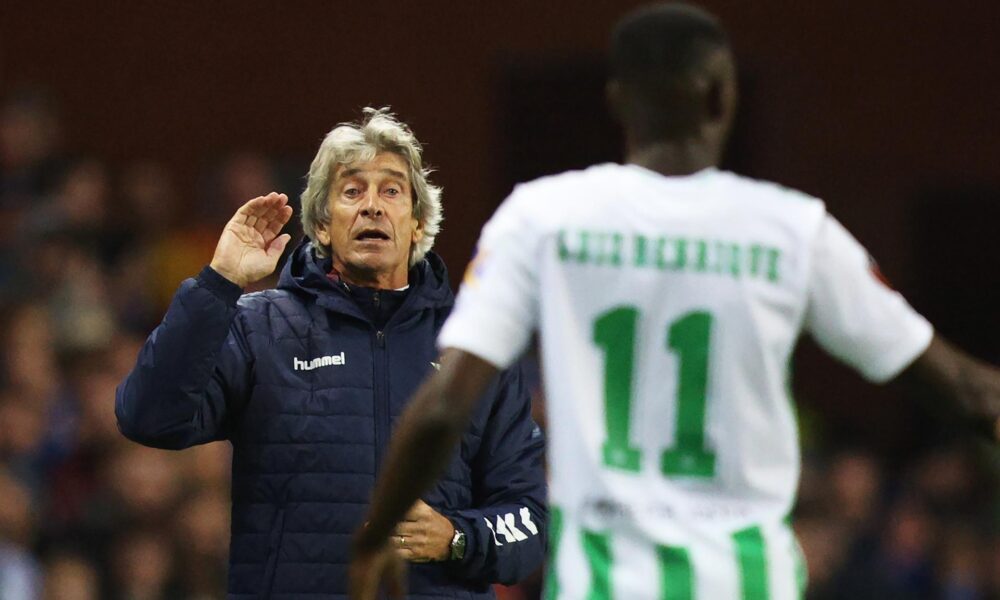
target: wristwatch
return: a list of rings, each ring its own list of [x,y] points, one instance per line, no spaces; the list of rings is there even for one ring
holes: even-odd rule
[[[466,551],[466,534],[457,528],[456,529],[450,544],[450,560],[461,560],[464,558]]]

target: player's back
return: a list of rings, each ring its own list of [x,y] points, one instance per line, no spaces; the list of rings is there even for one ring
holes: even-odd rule
[[[710,168],[687,177],[666,177],[637,166],[602,165],[520,185],[482,231],[480,250],[439,340],[504,368],[517,358],[535,328],[541,331],[551,471],[552,556],[549,582],[560,598],[796,598],[801,592],[803,567],[788,522],[799,474],[797,429],[787,385],[789,359],[801,331],[808,331],[822,347],[875,383],[891,379],[928,347],[933,332],[929,324],[874,274],[868,252],[812,197]]]
[[[692,562],[732,576],[715,577],[716,587],[701,590],[700,597],[733,597],[739,587],[752,590],[766,574],[765,544],[788,547],[794,543],[783,522],[791,509],[799,472],[798,437],[786,385],[788,362],[804,318],[812,241],[826,211],[820,201],[785,189],[711,169],[686,177],[665,177],[637,166],[604,165],[524,185],[515,195],[543,231],[538,238],[554,247],[539,249],[540,318],[546,383],[552,474],[551,499],[566,534],[575,529],[584,544],[559,550],[595,565],[595,557],[606,555],[618,571],[614,586],[620,597],[641,597],[655,581],[639,574],[670,568],[693,573]],[[795,583],[792,553],[786,550],[788,581],[771,584],[792,593]],[[613,558],[625,552],[632,565]]]

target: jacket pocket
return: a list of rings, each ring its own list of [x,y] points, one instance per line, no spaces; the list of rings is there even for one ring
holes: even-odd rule
[[[268,538],[268,556],[264,570],[264,575],[261,582],[260,595],[260,600],[266,600],[270,597],[276,573],[276,569],[279,557],[283,532],[283,524],[285,516],[285,508],[279,508],[276,513],[270,531]]]

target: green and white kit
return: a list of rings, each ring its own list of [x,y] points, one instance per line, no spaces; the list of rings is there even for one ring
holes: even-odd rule
[[[503,369],[519,357],[536,327],[540,332],[547,404],[552,514],[548,598],[777,599],[800,598],[805,570],[788,522],[800,470],[797,426],[787,385],[789,359],[801,331],[809,333],[825,350],[876,383],[893,378],[929,345],[932,327],[877,276],[867,252],[826,210],[822,201],[785,188],[710,168],[687,177],[665,177],[637,166],[607,164],[519,185],[486,226],[453,313],[440,334],[440,346],[464,349]]]

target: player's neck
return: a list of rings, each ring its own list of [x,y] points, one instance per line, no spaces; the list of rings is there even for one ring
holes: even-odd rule
[[[703,140],[686,140],[684,141],[666,141],[643,144],[640,148],[630,145],[626,157],[626,163],[635,164],[667,176],[679,176],[690,175],[710,167],[718,166],[721,152]]]

